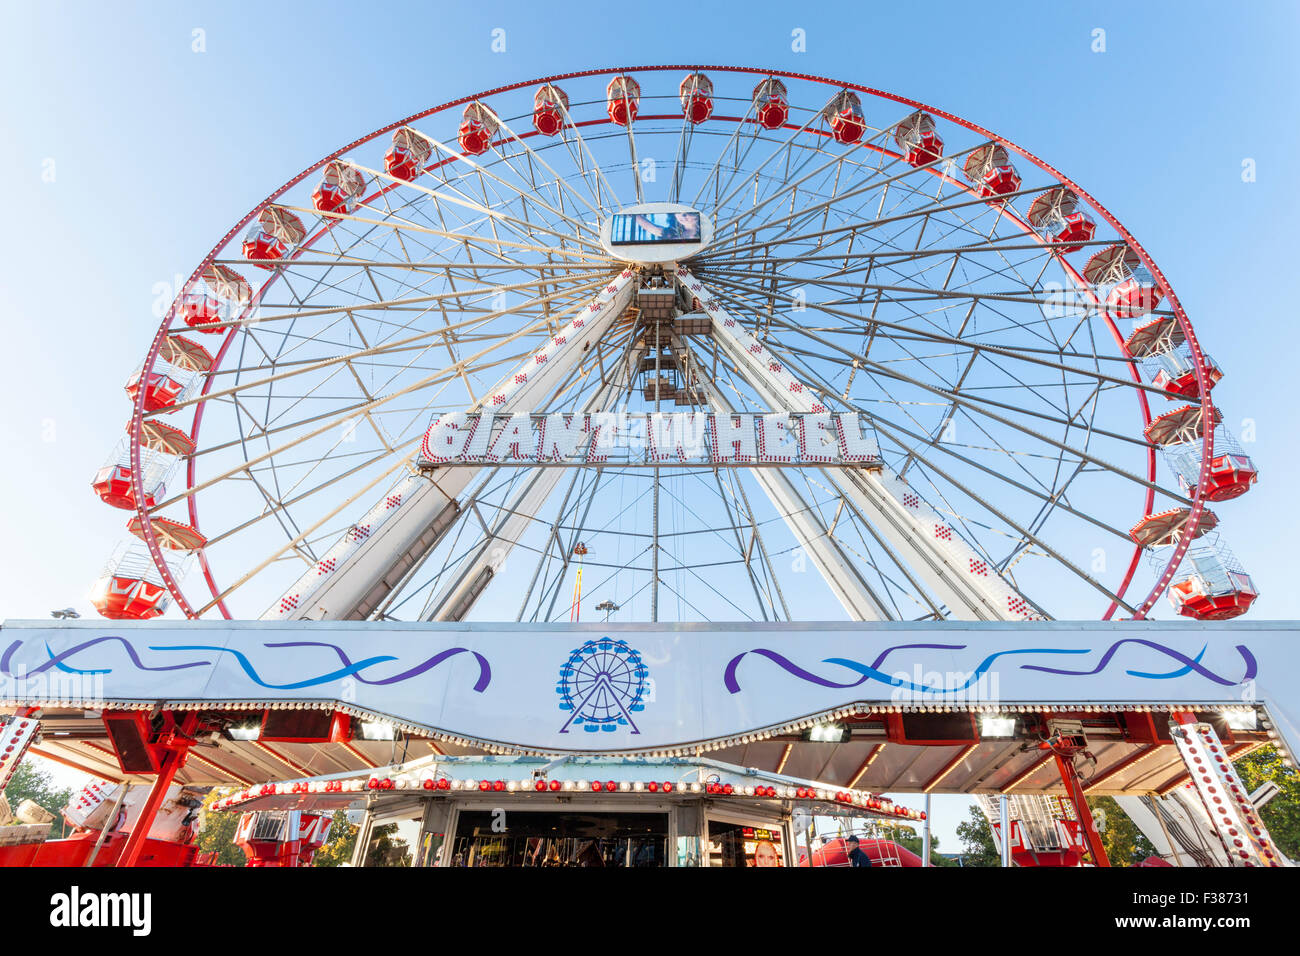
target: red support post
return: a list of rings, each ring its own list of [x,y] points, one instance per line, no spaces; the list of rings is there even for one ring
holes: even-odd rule
[[[1083,828],[1083,832],[1095,865],[1099,867],[1109,867],[1110,863],[1086,800],[1084,792],[1073,763],[1072,756],[1064,756],[1059,752],[1053,751],[1059,772],[1068,794],[1074,805],[1076,813]]]
[[[192,712],[187,714],[178,727],[163,740],[156,745],[166,751],[149,795],[115,865],[119,867],[131,867],[136,864],[152,826],[157,813],[176,774],[186,761],[189,748],[194,742],[193,735],[198,723],[198,715]]]

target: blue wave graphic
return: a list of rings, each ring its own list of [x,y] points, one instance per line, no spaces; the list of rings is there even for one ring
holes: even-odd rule
[[[1125,670],[1126,674],[1136,677],[1159,680],[1180,677],[1194,671],[1201,676],[1221,685],[1230,687],[1254,679],[1258,672],[1257,660],[1245,645],[1238,645],[1234,648],[1240,653],[1246,666],[1245,675],[1239,680],[1228,679],[1206,668],[1200,662],[1207,649],[1204,645],[1195,658],[1190,658],[1178,651],[1157,642],[1138,638],[1126,638],[1115,642],[1105,651],[1096,666],[1090,670],[1076,671],[1055,669],[1037,665],[1022,665],[1023,669],[1068,676],[1087,676],[1102,672],[1108,665],[1118,649],[1125,644],[1138,644],[1166,654],[1184,666],[1164,674]]]
[[[29,678],[54,668],[69,673],[86,675],[111,673],[111,669],[81,669],[68,666],[64,661],[87,649],[106,642],[119,642],[136,668],[142,671],[172,671],[212,665],[210,661],[205,660],[162,666],[145,665],[131,643],[120,636],[102,636],[79,643],[56,655],[46,642],[45,647],[49,659],[25,674]],[[12,677],[11,664],[13,656],[22,645],[22,641],[14,641],[0,658],[0,673]]]
[[[325,642],[297,641],[264,644],[265,649],[282,649],[308,647],[327,648],[335,652],[342,666],[329,672],[282,684],[265,681],[247,655],[237,649],[205,645],[149,645],[148,650],[156,652],[208,652],[232,655],[248,678],[259,686],[276,690],[296,690],[333,682],[347,676],[372,686],[392,685],[415,678],[461,653],[471,653],[480,667],[473,689],[483,693],[491,681],[491,668],[487,659],[478,653],[462,647],[451,648],[434,655],[394,675],[372,679],[364,673],[377,665],[399,660],[392,655],[380,655],[353,662],[342,647]],[[103,636],[82,642],[56,654],[46,642],[45,647],[48,659],[24,675],[29,678],[54,668],[67,673],[89,675],[113,673],[112,668],[79,669],[64,662],[80,653],[105,642],[120,643],[137,671],[162,672],[212,666],[216,659],[204,659],[159,666],[146,665],[131,642],[120,636]],[[12,677],[11,662],[23,642],[15,640],[0,657],[0,672]]]

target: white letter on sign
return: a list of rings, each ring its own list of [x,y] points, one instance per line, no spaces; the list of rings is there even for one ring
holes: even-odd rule
[[[507,458],[531,460],[536,458],[538,446],[537,437],[532,428],[530,415],[526,413],[516,413],[511,416],[493,442],[486,457],[490,461],[501,461]]]
[[[620,440],[620,425],[621,415],[609,412],[601,412],[590,415],[591,446],[588,451],[587,463],[604,462],[608,460],[608,451],[616,446]]]
[[[649,417],[649,460],[661,462],[681,455],[677,437],[680,433],[677,426],[679,415],[675,413],[652,413]]]
[[[748,463],[754,461],[757,455],[754,416],[749,414],[730,415],[725,413],[712,416],[714,431],[712,452],[715,461]]]
[[[761,429],[759,439],[759,458],[765,462],[790,462],[793,458],[788,454],[783,454],[784,446],[789,434],[787,428],[789,417],[787,413],[769,413],[761,416]]]
[[[422,454],[426,460],[437,463],[446,463],[454,460],[465,454],[465,446],[473,434],[479,418],[469,421],[465,412],[459,411],[442,414],[429,428],[422,444]]]
[[[562,461],[569,459],[576,453],[580,445],[588,435],[587,416],[582,414],[570,414],[554,413],[547,416],[541,427],[539,460]]]
[[[837,417],[841,456],[846,461],[871,461],[879,458],[879,449],[874,440],[862,436],[859,414],[841,413]]]
[[[799,422],[799,438],[800,460],[810,462],[832,462],[838,459],[839,446],[838,438],[829,413],[801,415]]]

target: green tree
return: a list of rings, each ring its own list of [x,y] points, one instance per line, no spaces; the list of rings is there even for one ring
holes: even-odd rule
[[[322,867],[337,867],[350,862],[355,846],[356,839],[359,828],[348,823],[345,810],[336,810],[331,823],[330,838],[316,853],[313,860],[313,866]]]
[[[1130,866],[1156,854],[1156,849],[1112,797],[1087,798],[1088,804],[1100,829],[1103,846],[1111,865],[1117,867]]]
[[[978,806],[972,805],[969,809],[968,819],[958,824],[956,831],[962,843],[964,854],[962,866],[996,867],[1001,865],[1001,856],[988,821]]]
[[[924,842],[923,836],[910,826],[899,826],[892,829],[892,839],[900,846],[910,851],[919,857],[923,856]],[[938,853],[939,838],[932,834],[930,853],[930,865],[935,866],[957,866],[956,862]]]
[[[1259,814],[1280,851],[1292,859],[1300,858],[1300,778],[1295,769],[1286,767],[1279,752],[1271,745],[1260,748],[1237,761],[1234,765],[1248,791],[1253,791],[1269,780],[1277,784],[1281,792],[1262,808]]]
[[[365,867],[402,867],[411,865],[408,854],[409,846],[405,840],[395,837],[398,827],[396,823],[373,827],[371,834],[371,842],[366,854]]]
[[[411,866],[409,843],[396,837],[397,823],[374,827],[371,832],[371,841],[367,851],[364,866],[371,867]],[[345,810],[337,810],[334,815],[331,827],[331,838],[315,854],[313,865],[323,867],[335,867],[351,862],[359,828],[347,823]]]
[[[204,798],[200,821],[200,827],[196,842],[202,851],[216,853],[215,863],[237,866],[245,866],[246,857],[242,849],[233,842],[241,814],[234,811],[215,811],[210,808],[214,802],[232,793],[234,789],[214,789]]]
[[[57,788],[50,774],[37,768],[31,760],[25,760],[19,764],[4,791],[5,796],[12,810],[16,813],[21,803],[29,799],[54,814],[55,819],[50,836],[60,837],[65,835],[66,825],[63,820],[62,812],[72,796],[72,788]]]

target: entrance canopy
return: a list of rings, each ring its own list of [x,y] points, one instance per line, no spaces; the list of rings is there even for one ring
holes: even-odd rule
[[[837,789],[818,782],[734,766],[708,759],[666,758],[659,760],[589,757],[451,757],[429,756],[363,774],[338,774],[252,786],[216,802],[215,809],[330,811],[356,806],[359,798],[402,800],[411,796],[482,801],[486,807],[508,798],[533,798],[543,810],[560,800],[588,799],[607,802],[610,807],[626,806],[629,798],[671,799],[728,798],[736,805],[774,806],[795,799],[823,814],[851,811],[860,816],[886,820],[921,821],[926,814],[866,791]]]
[[[247,784],[372,769],[429,754],[605,754],[662,757],[703,755],[737,766],[871,792],[1060,792],[1060,779],[1043,742],[1053,737],[1081,738],[1093,763],[1085,781],[1088,794],[1170,792],[1189,779],[1168,729],[1173,713],[1190,713],[1214,727],[1233,757],[1273,741],[1293,760],[1299,743],[1295,689],[1300,683],[1300,649],[1294,623],[1228,624],[1169,623],[626,625],[433,624],[286,622],[95,623],[8,622],[0,630],[0,707],[40,709],[42,736],[34,750],[112,780],[131,772],[131,733],[146,739],[162,714],[198,713],[199,732],[176,782]]]

